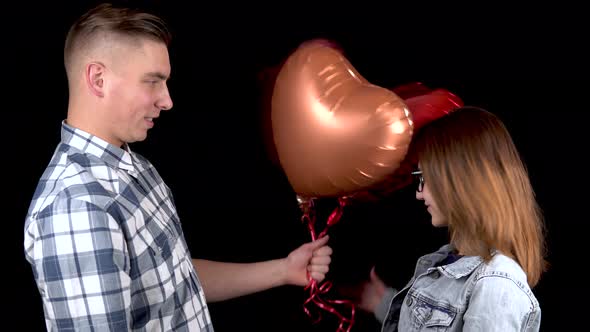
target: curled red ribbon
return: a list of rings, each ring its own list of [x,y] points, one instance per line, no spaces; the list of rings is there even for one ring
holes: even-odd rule
[[[332,283],[328,281],[323,282],[320,286],[315,279],[312,278],[305,290],[310,289],[310,296],[303,304],[304,310],[308,316],[312,318],[311,312],[307,307],[310,303],[314,303],[318,307],[331,313],[337,316],[339,320],[339,326],[336,332],[349,332],[354,323],[355,307],[353,302],[346,300],[330,300],[322,299],[321,295],[328,293],[332,287]],[[313,203],[313,199],[306,199],[298,198],[303,211],[302,222],[306,223],[310,231],[312,239],[314,242],[317,238],[321,238],[327,234],[328,229],[339,221],[342,215],[344,208],[348,202],[346,197],[340,197],[338,200],[339,205],[329,216],[324,230],[317,237],[315,227],[316,216]],[[351,313],[349,319],[336,310],[335,305],[343,305],[350,308]],[[313,324],[318,323],[322,317],[319,313],[317,318],[313,320]]]

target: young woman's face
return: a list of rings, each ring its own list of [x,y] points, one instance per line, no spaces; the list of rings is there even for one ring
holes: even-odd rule
[[[438,227],[443,227],[449,225],[440,211],[436,202],[431,194],[428,181],[423,180],[417,189],[416,194],[416,198],[419,200],[423,200],[426,206],[427,210],[431,216],[431,221],[433,226]],[[418,175],[422,177],[422,174]]]

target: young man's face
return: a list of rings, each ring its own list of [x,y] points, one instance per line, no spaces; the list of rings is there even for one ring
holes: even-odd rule
[[[170,110],[173,104],[166,84],[171,72],[168,50],[165,43],[144,39],[139,47],[136,45],[124,47],[117,51],[118,56],[112,69],[106,73],[108,85],[105,91],[106,102],[108,106],[106,110],[108,119],[107,124],[107,141],[117,146],[128,143],[144,140],[147,136],[147,131],[154,126],[154,121],[159,115],[161,110]]]

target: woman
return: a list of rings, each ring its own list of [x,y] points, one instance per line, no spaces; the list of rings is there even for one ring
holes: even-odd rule
[[[451,331],[536,331],[540,329],[541,309],[531,289],[536,285],[546,268],[543,221],[526,169],[506,128],[496,116],[479,108],[463,107],[431,123],[422,129],[413,144],[419,160],[419,170],[413,173],[419,178],[416,199],[423,201],[435,227],[448,227],[451,242],[436,252],[423,256],[418,260],[413,277],[402,290],[388,288],[372,270],[370,280],[363,289],[359,308],[373,312],[383,324],[382,331],[420,331],[424,330]]]

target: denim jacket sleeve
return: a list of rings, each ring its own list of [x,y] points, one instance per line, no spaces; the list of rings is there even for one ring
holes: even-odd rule
[[[476,280],[467,310],[464,315],[464,330],[469,331],[538,331],[540,327],[541,311],[538,303],[528,288],[519,281],[510,277],[510,275],[502,272],[483,273]]]

